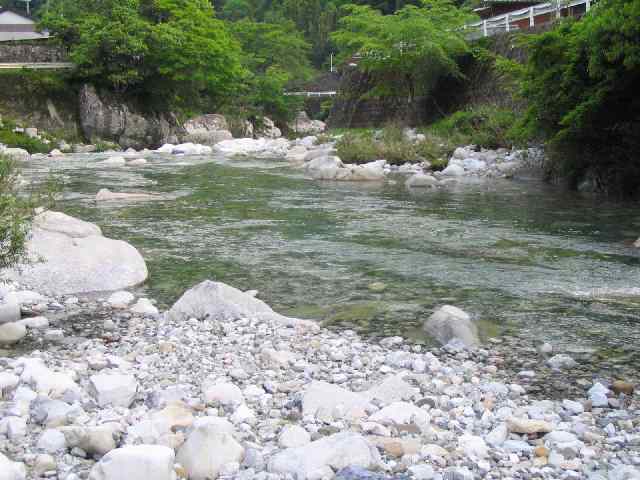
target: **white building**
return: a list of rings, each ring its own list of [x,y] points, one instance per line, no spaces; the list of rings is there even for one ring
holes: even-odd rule
[[[0,11],[0,42],[7,41],[40,39],[49,37],[48,32],[38,32],[36,29],[36,22],[35,22],[29,18],[8,10]]]

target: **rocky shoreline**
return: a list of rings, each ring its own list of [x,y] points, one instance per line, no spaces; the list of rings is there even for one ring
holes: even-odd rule
[[[273,479],[370,479],[577,478],[627,480],[640,476],[640,404],[632,386],[623,382],[590,385],[582,397],[538,401],[528,396],[519,378],[504,378],[503,359],[490,345],[467,348],[455,341],[431,352],[395,336],[373,343],[350,331],[339,332],[323,329],[313,322],[282,317],[249,293],[214,282],[204,282],[188,291],[168,312],[159,312],[149,299],[137,299],[129,292],[117,292],[105,298],[65,295],[47,297],[9,285],[25,314],[40,316],[24,318],[34,350],[20,354],[10,347],[0,355],[0,480],[39,478],[121,480],[144,474],[158,480],[180,478]],[[63,322],[53,331],[45,318],[53,314],[62,319],[83,313],[90,316],[100,309],[103,334],[96,338],[75,338],[70,324]]]

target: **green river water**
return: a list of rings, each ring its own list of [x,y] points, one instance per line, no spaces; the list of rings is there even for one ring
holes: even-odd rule
[[[205,278],[222,281],[238,288],[259,290],[259,296],[280,313],[318,320],[338,328],[352,328],[374,336],[403,335],[424,343],[419,326],[436,306],[449,303],[467,310],[478,320],[483,336],[516,335],[533,345],[548,340],[566,352],[627,365],[640,365],[640,254],[629,244],[640,235],[640,218],[636,204],[617,203],[566,192],[533,180],[470,182],[440,190],[406,191],[402,179],[384,184],[313,182],[281,161],[238,161],[217,157],[186,157],[152,156],[144,167],[116,167],[97,164],[105,155],[77,155],[60,160],[42,159],[24,166],[24,176],[41,179],[51,172],[65,179],[64,197],[57,209],[99,224],[107,236],[127,240],[141,250],[150,270],[149,280],[137,290],[158,300],[161,305],[169,305],[184,291]],[[163,201],[128,203],[115,202],[96,204],[94,196],[99,190],[159,192],[167,196]]]

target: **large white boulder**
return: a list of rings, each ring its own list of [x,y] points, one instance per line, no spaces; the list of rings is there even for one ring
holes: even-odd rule
[[[219,114],[205,114],[193,118],[184,123],[183,127],[187,134],[184,138],[184,141],[213,146],[221,141],[228,140],[233,138],[226,120],[224,116]]]
[[[12,323],[5,323],[0,326],[0,345],[11,345],[16,343],[26,336],[27,332],[25,325],[17,322]]]
[[[377,449],[373,446],[362,436],[351,432],[341,432],[300,447],[286,449],[273,457],[269,463],[268,468],[270,472],[286,475],[290,475],[298,480],[307,480],[325,478],[333,478],[335,471],[351,466],[372,469],[378,466],[380,459]]]
[[[171,153],[175,154],[194,155],[206,155],[211,154],[213,150],[210,146],[198,144],[188,142],[182,144],[176,145],[173,149]]]
[[[0,480],[24,480],[26,477],[26,469],[24,464],[19,462],[14,462],[4,455],[5,454],[0,453]]]
[[[166,314],[168,319],[174,321],[184,321],[190,318],[206,319],[222,321],[231,321],[246,317],[254,317],[267,320],[273,320],[286,325],[298,326],[315,330],[319,328],[315,322],[285,317],[276,313],[265,303],[249,294],[236,289],[223,283],[206,280],[187,291],[172,307]]]
[[[38,215],[34,220],[30,239],[27,244],[27,254],[31,261],[14,269],[8,269],[4,271],[9,278],[32,286],[35,290],[54,295],[59,295],[97,291],[118,290],[139,284],[147,278],[148,272],[144,259],[134,247],[123,241],[113,240],[103,236],[99,227],[95,225],[58,212],[47,211]]]
[[[130,479],[147,480],[176,480],[174,468],[175,455],[173,449],[164,446],[150,445],[140,445],[138,446],[128,446],[113,450],[103,457],[92,469],[89,476],[89,480],[126,480]]]
[[[190,480],[205,480],[218,478],[219,473],[223,466],[233,462],[241,462],[244,457],[244,449],[234,438],[235,432],[233,427],[227,420],[216,417],[206,417],[200,419],[194,424],[194,428],[183,445],[179,448],[176,460],[184,467]]]
[[[94,375],[90,377],[90,391],[93,396],[101,407],[111,406],[128,408],[134,402],[138,387],[138,383],[133,375],[114,373],[107,373]]]
[[[288,151],[290,142],[283,138],[272,139],[264,138],[257,139],[247,138],[238,139],[223,141],[215,145],[214,149],[223,154],[230,156],[251,156],[261,158],[284,158]]]
[[[75,394],[79,394],[80,388],[73,378],[71,374],[63,372],[55,372],[48,368],[40,358],[22,358],[17,361],[17,367],[22,367],[22,371],[20,377],[21,382],[32,387],[34,391],[41,395],[54,399],[62,398],[68,392]]]
[[[218,383],[207,381],[205,381],[202,387],[204,399],[207,404],[228,406],[235,407],[244,403],[244,398],[242,392],[239,387],[231,383]]]
[[[433,176],[422,173],[418,173],[408,178],[404,185],[408,188],[432,188],[438,185],[438,180]]]
[[[28,161],[31,157],[28,151],[24,149],[20,148],[4,148],[0,149],[0,153],[15,161]]]
[[[467,313],[457,307],[445,305],[434,312],[423,325],[423,331],[443,345],[444,345],[455,338],[459,339],[466,347],[473,347],[479,344],[477,328]]]
[[[303,416],[313,416],[322,421],[330,422],[343,419],[353,422],[355,422],[367,416],[367,411],[371,406],[369,400],[362,395],[345,389],[337,385],[331,384],[321,381],[314,381],[309,386],[305,392],[302,399],[302,408]]]
[[[319,120],[311,120],[305,111],[300,111],[296,117],[289,125],[289,129],[295,133],[299,134],[308,135],[314,135],[322,133],[326,130],[326,123]]]
[[[430,423],[430,417],[426,411],[419,407],[411,403],[405,402],[394,402],[369,417],[369,421],[379,423],[385,425],[407,425],[411,424],[422,425]]]
[[[339,157],[331,155],[323,155],[315,157],[307,155],[306,159],[312,158],[305,163],[305,171],[312,179],[317,180],[352,181],[379,181],[385,179],[385,172],[386,160],[381,160],[367,163],[362,165],[348,164],[344,164]]]
[[[12,323],[18,321],[21,317],[20,304],[10,294],[5,297],[0,299],[0,325],[7,323]]]
[[[286,425],[281,431],[278,437],[278,443],[281,448],[291,448],[300,447],[308,444],[311,440],[310,434],[303,427],[296,425]]]
[[[78,447],[88,454],[102,456],[115,449],[116,445],[115,435],[120,427],[118,423],[109,423],[104,425],[94,426],[69,426],[60,428],[60,432],[64,435],[67,448],[73,448]]]
[[[463,176],[465,172],[463,167],[458,164],[452,164],[450,163],[441,173],[445,176],[456,177]]]

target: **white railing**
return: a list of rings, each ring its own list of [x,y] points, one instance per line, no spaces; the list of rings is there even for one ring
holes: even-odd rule
[[[472,29],[471,38],[487,37],[501,33],[519,30],[519,26],[515,23],[524,20],[528,20],[528,28],[533,28],[538,24],[547,23],[540,21],[536,22],[537,17],[555,14],[555,18],[560,18],[562,10],[567,10],[574,7],[585,5],[585,11],[589,11],[595,0],[577,0],[565,1],[559,0],[557,1],[535,5],[530,7],[489,18],[479,22],[467,25],[466,29]]]
[[[74,63],[66,62],[41,62],[39,63],[0,63],[0,70],[32,69],[38,69],[36,70],[47,69],[70,69],[75,67]]]
[[[334,91],[324,91],[322,92],[285,92],[284,96],[300,96],[313,97],[317,97],[336,96],[338,92]]]

